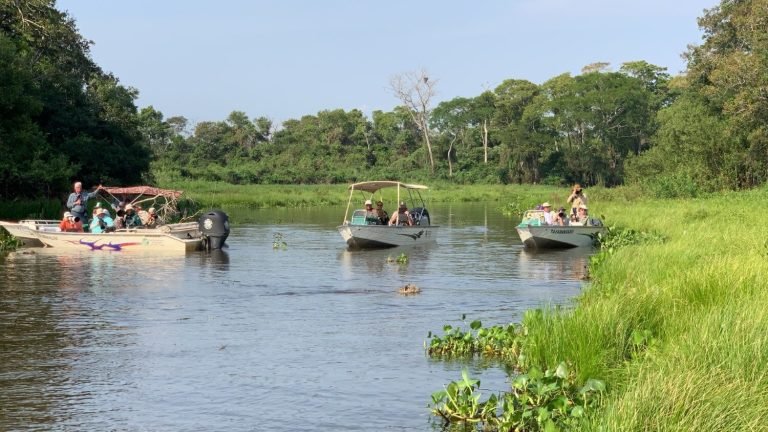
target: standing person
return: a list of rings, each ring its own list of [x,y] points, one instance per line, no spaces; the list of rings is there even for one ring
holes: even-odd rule
[[[82,224],[87,224],[88,220],[87,209],[87,204],[89,200],[97,196],[98,192],[102,185],[98,186],[95,191],[88,193],[82,191],[82,183],[78,181],[73,184],[74,192],[69,195],[66,205],[74,217],[79,217]]]
[[[578,217],[577,210],[581,205],[588,207],[588,200],[586,195],[583,191],[581,185],[577,183],[573,187],[571,195],[568,197],[567,202],[571,204],[571,214]]]

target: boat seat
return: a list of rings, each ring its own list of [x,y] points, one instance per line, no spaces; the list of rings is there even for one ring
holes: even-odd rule
[[[381,224],[380,220],[377,217],[366,219],[366,210],[362,209],[354,211],[349,225],[377,225]]]

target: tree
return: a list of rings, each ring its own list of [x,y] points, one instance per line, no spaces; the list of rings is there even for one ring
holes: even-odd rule
[[[390,80],[390,87],[394,94],[402,103],[406,107],[414,122],[422,133],[424,141],[428,154],[430,167],[430,171],[434,174],[434,161],[429,132],[430,105],[432,99],[436,93],[435,89],[437,81],[429,77],[425,70],[417,72],[412,72],[396,75]]]

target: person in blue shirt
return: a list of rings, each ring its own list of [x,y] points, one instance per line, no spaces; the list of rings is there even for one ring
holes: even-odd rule
[[[89,200],[97,196],[101,185],[94,191],[89,193],[82,190],[82,182],[75,182],[73,186],[75,191],[69,195],[66,205],[74,217],[79,217],[82,223],[86,225],[89,219],[87,213],[87,204]]]
[[[104,233],[114,231],[115,228],[114,221],[111,217],[109,212],[106,208],[102,209],[97,209],[96,217],[91,221],[90,226],[90,232],[95,233]]]

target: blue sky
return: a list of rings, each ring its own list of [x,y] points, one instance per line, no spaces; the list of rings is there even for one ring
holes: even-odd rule
[[[224,120],[232,110],[245,111],[250,118],[265,116],[277,122],[330,109],[392,110],[398,103],[388,88],[392,75],[424,69],[437,81],[437,102],[458,97],[473,97],[507,79],[526,79],[538,84],[562,73],[577,75],[585,64],[608,61],[616,71],[623,62],[641,60],[667,68],[672,75],[686,69],[681,55],[689,44],[700,44],[702,36],[695,19],[719,3],[713,0],[582,0],[388,1],[338,0],[304,1],[287,0],[253,1],[152,0],[108,1],[59,0],[56,5],[74,18],[82,35],[94,42],[92,57],[104,70],[114,73],[123,84],[140,90],[139,107],[152,105],[166,116],[183,115],[192,122]]]

